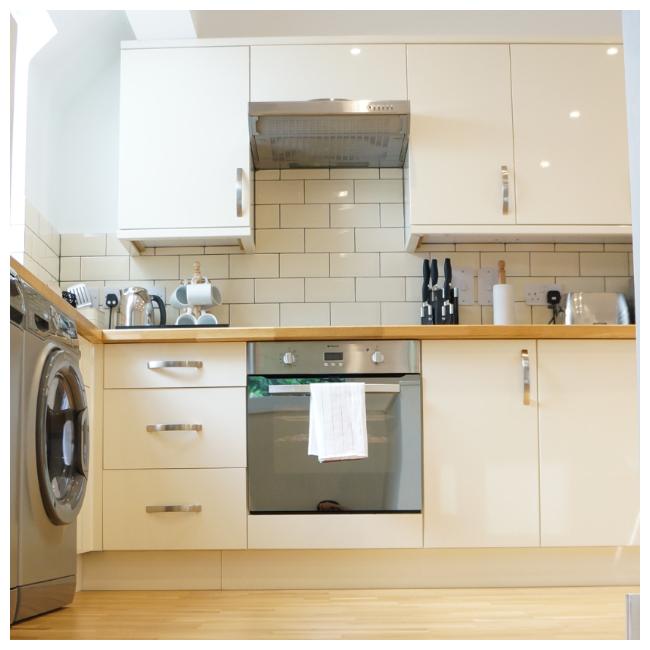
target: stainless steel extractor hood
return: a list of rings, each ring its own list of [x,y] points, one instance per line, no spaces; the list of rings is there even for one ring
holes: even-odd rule
[[[404,167],[408,145],[410,101],[394,101],[317,99],[309,101],[277,102],[249,102],[249,126],[251,150],[255,169],[350,167]]]

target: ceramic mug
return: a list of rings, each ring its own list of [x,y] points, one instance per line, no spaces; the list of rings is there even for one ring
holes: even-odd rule
[[[188,304],[197,306],[202,305],[213,305],[221,303],[221,296],[219,291],[216,286],[210,283],[202,283],[200,284],[186,285],[186,295]]]
[[[175,288],[170,297],[170,304],[177,309],[182,309],[188,307],[187,290],[187,285],[180,285]]]

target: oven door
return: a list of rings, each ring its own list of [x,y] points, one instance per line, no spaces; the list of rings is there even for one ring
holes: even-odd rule
[[[337,513],[421,512],[421,387],[420,376],[411,374],[399,376],[372,376],[276,377],[248,376],[247,430],[249,510],[251,514],[292,513]],[[320,382],[364,382],[366,386],[366,406],[368,441],[368,459],[320,463],[316,457],[308,455],[309,407],[309,384]]]

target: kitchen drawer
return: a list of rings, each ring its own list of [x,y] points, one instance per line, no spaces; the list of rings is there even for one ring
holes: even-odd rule
[[[246,469],[112,470],[104,471],[104,496],[103,511],[104,533],[104,550],[161,550],[240,549],[246,547]],[[146,512],[146,506],[190,506],[200,506],[200,512]]]
[[[105,388],[159,388],[215,386],[246,386],[246,356],[245,343],[154,343],[149,344],[117,344],[105,346],[104,383]],[[149,367],[150,362],[199,362],[202,366],[196,367],[171,366],[154,368]]]
[[[222,387],[215,388],[153,389],[120,389],[105,391],[104,422],[104,469],[132,469],[246,467],[246,389],[242,387]],[[198,430],[146,430],[151,425],[194,425]]]

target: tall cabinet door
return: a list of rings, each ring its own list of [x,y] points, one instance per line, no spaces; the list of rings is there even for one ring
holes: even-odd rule
[[[409,187],[411,224],[515,224],[515,217],[509,50],[507,45],[407,45],[408,94],[411,105],[411,122],[409,152]]]
[[[124,50],[122,54],[121,79],[119,229],[147,229],[245,227],[250,225],[249,201],[240,199],[241,208],[238,212],[237,170],[241,168],[244,185],[249,173],[248,101],[249,93],[249,56],[247,47],[195,47],[181,48]]]
[[[522,224],[620,224],[629,225],[631,221],[629,190],[624,69],[622,48],[605,45],[522,45],[511,45],[513,103],[517,206],[517,223]]]
[[[536,341],[528,340],[464,341],[424,341],[422,346],[423,397],[424,547],[510,547],[539,545]],[[524,350],[528,353],[530,392],[526,405],[524,385]]]
[[[538,343],[539,390],[541,541],[543,546],[617,546],[639,544],[639,446],[637,418],[636,359],[634,341],[545,340]]]

